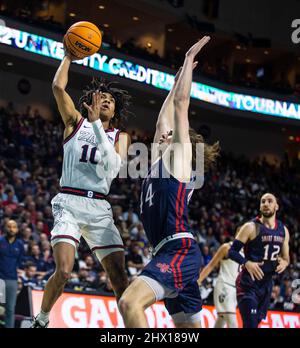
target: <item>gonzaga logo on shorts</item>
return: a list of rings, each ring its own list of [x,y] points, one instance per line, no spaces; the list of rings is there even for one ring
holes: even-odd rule
[[[63,209],[60,204],[56,203],[54,203],[52,207],[52,209],[53,215],[55,219],[60,219],[62,216]]]

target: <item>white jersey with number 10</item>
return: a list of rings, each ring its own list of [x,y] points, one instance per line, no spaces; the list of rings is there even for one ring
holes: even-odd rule
[[[60,187],[68,187],[98,192],[104,195],[109,193],[110,188],[113,177],[109,177],[100,174],[104,171],[100,168],[104,166],[101,156],[101,152],[98,147],[98,143],[91,124],[87,119],[82,118],[79,122],[76,128],[64,141],[64,154],[62,170],[62,175],[60,181]],[[105,131],[110,142],[114,145],[119,139],[120,130],[114,128],[110,128]]]

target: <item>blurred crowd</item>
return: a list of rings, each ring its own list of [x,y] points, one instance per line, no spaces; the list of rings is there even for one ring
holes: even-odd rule
[[[18,274],[19,292],[25,285],[42,288],[54,270],[55,266],[49,240],[53,222],[50,201],[59,191],[59,179],[61,175],[63,127],[62,123],[45,121],[36,110],[32,110],[29,106],[24,114],[19,114],[15,111],[13,103],[9,103],[6,108],[0,108],[0,236],[5,234],[6,224],[11,218],[17,222],[19,231],[19,238],[23,241],[25,252]],[[207,174],[203,189],[195,192],[190,203],[190,223],[203,254],[203,267],[209,262],[220,245],[234,237],[237,226],[258,214],[260,195],[266,191],[275,193],[279,198],[280,209],[279,218],[288,226],[291,236],[290,246],[291,263],[287,271],[282,275],[274,277],[275,285],[273,290],[271,308],[290,310],[298,309],[292,300],[292,280],[300,278],[300,216],[299,212],[300,200],[299,160],[292,163],[285,159],[277,168],[263,161],[250,161],[246,158],[223,153],[214,169]],[[135,278],[150,259],[149,245],[139,215],[140,179],[116,179],[112,185],[109,200],[112,206],[115,223],[120,232],[126,247],[126,268],[131,281]],[[103,269],[95,257],[90,252],[85,242],[82,240],[76,256],[76,261],[71,278],[66,287],[75,291],[96,292],[103,294],[113,294],[111,285]],[[202,286],[202,295],[206,303],[212,303],[212,291],[218,274],[216,269]],[[151,140],[148,136],[139,136],[132,131],[132,141],[150,144]]]

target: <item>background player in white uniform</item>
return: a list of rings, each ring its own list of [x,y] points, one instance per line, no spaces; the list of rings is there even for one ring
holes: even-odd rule
[[[67,52],[57,71],[52,85],[55,98],[65,126],[64,137],[64,155],[62,176],[60,181],[61,191],[52,201],[54,224],[51,241],[56,265],[56,271],[46,284],[40,313],[34,320],[32,327],[44,328],[48,326],[50,311],[61,294],[73,268],[76,248],[82,235],[95,254],[110,278],[116,297],[120,298],[128,283],[125,267],[124,246],[118,231],[114,224],[111,207],[105,198],[109,191],[111,182],[118,172],[122,158],[126,155],[130,140],[127,133],[122,132],[112,127],[125,117],[130,98],[127,92],[113,87],[100,81],[94,79],[90,88],[84,92],[83,96],[80,100],[80,112],[76,110],[73,102],[65,89],[68,81],[68,71],[72,60],[76,59]]]
[[[235,284],[239,269],[239,264],[228,258],[228,252],[233,242],[228,243],[224,243],[218,250],[211,261],[204,267],[200,274],[198,281],[199,286],[220,263],[220,267],[217,281],[214,290],[214,302],[218,316],[215,324],[215,328],[223,328],[227,324],[229,328],[237,328],[238,326],[236,316],[237,299],[236,298],[236,286]]]

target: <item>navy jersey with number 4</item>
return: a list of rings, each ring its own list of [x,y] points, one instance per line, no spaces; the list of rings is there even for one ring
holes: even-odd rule
[[[169,236],[181,232],[191,232],[188,222],[188,217],[187,206],[193,191],[191,183],[184,183],[179,181],[168,173],[161,159],[154,163],[149,172],[147,177],[143,180],[141,191],[141,202],[140,206],[141,212],[141,217],[147,237],[152,246],[155,247],[160,241]]]

